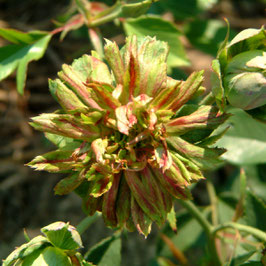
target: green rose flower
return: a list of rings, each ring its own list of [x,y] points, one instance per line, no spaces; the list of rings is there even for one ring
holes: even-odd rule
[[[114,227],[125,227],[130,230],[137,228],[140,233],[147,235],[150,231],[151,225],[154,220],[159,226],[163,224],[172,208],[174,198],[185,199],[192,198],[188,186],[192,183],[204,178],[201,171],[221,162],[218,157],[224,150],[206,147],[218,138],[211,135],[212,131],[226,119],[227,115],[221,114],[217,108],[206,105],[199,106],[186,103],[199,91],[203,79],[202,72],[192,73],[186,81],[175,80],[166,76],[167,67],[166,62],[168,51],[168,44],[149,37],[139,40],[133,36],[126,39],[125,45],[120,51],[116,43],[106,40],[105,51],[105,59],[108,65],[99,59],[97,54],[93,51],[91,56],[85,55],[75,61],[71,66],[63,65],[62,71],[58,73],[59,79],[49,81],[51,92],[63,109],[51,114],[45,114],[32,118],[31,126],[46,133],[46,137],[58,146],[57,150],[35,158],[29,165],[37,170],[45,170],[51,172],[66,172],[70,175],[59,182],[55,188],[56,194],[65,194],[75,190],[83,199],[83,206],[88,215],[100,210],[107,226]]]

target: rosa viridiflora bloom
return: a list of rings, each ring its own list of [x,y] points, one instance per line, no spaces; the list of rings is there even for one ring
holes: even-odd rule
[[[69,172],[69,176],[59,182],[55,188],[56,194],[65,194],[75,190],[83,199],[84,210],[91,216],[95,211],[101,211],[107,227],[125,227],[129,230],[136,228],[145,236],[149,233],[153,220],[159,225],[163,224],[172,208],[174,198],[186,200],[192,197],[187,186],[203,178],[201,171],[210,167],[219,162],[219,156],[224,150],[206,147],[218,137],[211,136],[212,131],[226,119],[227,115],[221,114],[217,108],[206,105],[200,106],[186,103],[202,88],[202,72],[192,73],[186,81],[180,81],[167,77],[167,67],[166,62],[168,51],[168,44],[149,37],[139,40],[134,36],[127,38],[125,45],[120,51],[116,43],[106,40],[105,50],[105,59],[108,65],[99,59],[98,55],[93,51],[91,56],[85,55],[74,61],[72,65],[63,65],[62,71],[58,73],[59,79],[49,81],[51,92],[61,106],[61,110],[51,114],[45,114],[32,118],[32,126],[37,129],[46,132],[46,136],[58,146],[57,150],[35,158],[29,165],[38,170],[45,170],[51,172]]]

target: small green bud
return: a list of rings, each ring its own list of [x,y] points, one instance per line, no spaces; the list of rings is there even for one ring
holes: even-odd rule
[[[226,40],[218,54],[215,64],[213,63],[214,76],[213,81],[213,92],[220,107],[224,109],[226,100],[231,105],[246,110],[251,110],[266,105],[266,55],[265,51],[266,47],[266,32],[263,27],[260,29],[247,29],[240,32],[228,45]]]
[[[247,110],[253,109],[261,106],[266,104],[266,53],[262,51],[257,50],[253,50],[242,53],[235,56],[227,66],[225,73],[224,84],[226,91],[227,99],[232,106]]]

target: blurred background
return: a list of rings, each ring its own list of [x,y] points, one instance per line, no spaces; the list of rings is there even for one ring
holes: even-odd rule
[[[44,172],[36,172],[24,165],[36,156],[52,149],[52,145],[45,139],[42,133],[33,130],[28,124],[30,117],[43,113],[52,112],[59,107],[50,94],[48,88],[48,78],[55,78],[63,63],[70,63],[84,53],[89,53],[92,48],[87,29],[84,25],[79,29],[69,33],[63,41],[59,41],[59,34],[53,37],[42,59],[29,63],[27,78],[24,96],[20,96],[16,90],[16,82],[15,73],[0,83],[0,259],[4,259],[15,247],[24,243],[23,228],[25,228],[30,237],[40,234],[40,228],[55,221],[61,220],[76,225],[85,217],[81,209],[81,199],[73,193],[66,196],[54,196],[53,187],[63,176]],[[161,16],[165,20],[171,22],[180,32],[178,37],[185,51],[187,63],[177,65],[173,63],[169,69],[169,73],[173,78],[184,79],[190,73],[195,70],[205,69],[206,78],[204,85],[210,90],[211,61],[215,57],[220,43],[224,40],[227,30],[226,24],[222,18],[227,18],[231,27],[231,37],[245,28],[260,28],[265,21],[265,0],[162,0],[152,5],[148,13]],[[72,2],[68,0],[60,0],[56,1],[48,0],[0,0],[0,28],[13,28],[26,32],[32,30],[41,30],[50,31],[56,28],[54,21],[64,22],[71,7]],[[153,226],[152,233],[146,240],[136,232],[125,235],[123,241],[122,265],[152,265],[152,260],[162,244],[156,226]],[[123,45],[125,35],[130,33],[129,27],[125,26],[122,21],[117,20],[100,27],[102,36],[108,39],[115,40],[119,45]],[[112,234],[112,230],[105,227],[101,219],[98,219],[82,237],[84,246],[88,248],[103,238]],[[236,169],[232,165],[227,166],[205,175],[213,177],[218,187],[225,185],[230,176],[235,174]],[[192,191],[198,204],[203,205],[208,204],[208,198],[206,194],[206,186],[204,182],[200,182]],[[205,251],[198,248],[193,254],[186,252],[192,266],[197,264],[197,256]],[[6,40],[0,38],[0,47],[8,44]],[[99,1],[111,6],[115,1]],[[265,169],[265,165],[261,165],[257,168],[263,173]]]

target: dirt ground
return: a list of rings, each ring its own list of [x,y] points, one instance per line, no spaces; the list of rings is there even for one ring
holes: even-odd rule
[[[28,124],[30,117],[40,114],[54,111],[59,107],[49,93],[47,82],[48,78],[54,78],[63,63],[70,63],[76,57],[87,52],[91,49],[88,39],[74,35],[66,38],[63,42],[59,42],[58,37],[53,38],[45,55],[42,59],[29,65],[26,87],[26,92],[24,96],[19,96],[16,90],[15,74],[0,83],[0,260],[5,258],[15,247],[20,245],[24,242],[23,227],[31,237],[38,235],[40,228],[50,223],[61,220],[76,225],[85,217],[81,209],[81,200],[77,195],[57,196],[53,195],[53,187],[63,176],[44,172],[36,172],[24,165],[38,155],[49,151],[52,147],[40,132],[33,130]],[[0,0],[0,27],[19,29],[25,31],[36,29],[45,30],[54,29],[51,19],[63,12],[69,2],[65,0],[56,1],[48,0],[26,0],[22,1],[14,0]],[[149,259],[153,257],[155,250],[156,228],[147,240],[135,233],[131,233],[123,242],[123,265],[147,265]],[[233,27],[240,29],[250,27],[258,27],[262,25],[262,16],[261,5],[255,6],[253,10],[246,11],[244,4],[237,12],[234,4],[241,1],[232,1],[222,0],[219,6],[213,12],[217,17],[227,16]],[[188,55],[192,62],[192,67],[183,70],[188,73],[197,69],[206,69],[207,77],[205,86],[209,87],[210,64],[212,57],[196,50],[185,40]],[[85,246],[89,247],[103,238],[109,235],[113,232],[105,227],[100,218],[82,237]],[[112,33],[106,33],[105,37],[114,37],[121,40],[121,34],[117,28],[117,37]],[[5,41],[0,38],[0,46],[5,45]],[[145,249],[145,256],[142,255]]]

